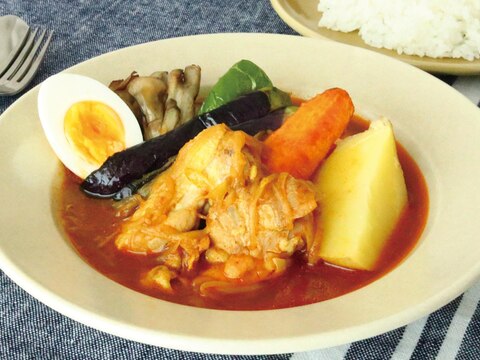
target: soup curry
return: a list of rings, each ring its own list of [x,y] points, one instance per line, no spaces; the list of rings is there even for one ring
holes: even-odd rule
[[[176,303],[205,308],[237,310],[260,310],[293,307],[317,302],[337,297],[363,287],[390,271],[401,262],[415,246],[425,225],[428,211],[428,195],[425,181],[417,165],[401,145],[397,143],[397,153],[403,171],[408,193],[408,205],[387,242],[373,271],[353,270],[331,265],[321,261],[314,265],[307,264],[302,253],[298,252],[293,255],[290,266],[279,276],[259,282],[245,282],[241,279],[231,280],[235,286],[218,291],[214,287],[200,291],[201,282],[198,275],[217,265],[206,261],[204,254],[199,257],[198,263],[194,270],[171,282],[172,291],[165,291],[144,282],[145,274],[160,263],[158,254],[138,254],[119,250],[115,243],[125,221],[125,216],[120,216],[112,200],[101,200],[88,197],[78,188],[81,180],[66,169],[62,167],[62,185],[56,196],[59,204],[58,217],[65,232],[76,250],[85,261],[107,277],[129,288],[151,296]],[[343,136],[361,132],[368,128],[368,122],[357,116],[353,116]]]

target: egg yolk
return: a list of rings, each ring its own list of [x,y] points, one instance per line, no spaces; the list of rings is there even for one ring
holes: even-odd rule
[[[82,101],[74,104],[68,109],[64,118],[64,130],[68,140],[78,153],[82,155],[85,160],[95,165],[100,166],[108,157],[117,152],[125,149],[125,131],[121,120],[117,113],[109,106],[100,102],[94,101]]]

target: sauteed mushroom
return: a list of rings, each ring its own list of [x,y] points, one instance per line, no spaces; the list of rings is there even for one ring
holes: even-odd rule
[[[201,68],[196,65],[189,65],[184,70],[175,69],[170,72],[162,71],[155,72],[148,76],[139,76],[134,72],[127,79],[114,81],[110,84],[110,88],[116,92],[130,107],[139,120],[145,139],[147,140],[170,131],[189,120],[195,115],[195,100],[198,94],[200,86]]]

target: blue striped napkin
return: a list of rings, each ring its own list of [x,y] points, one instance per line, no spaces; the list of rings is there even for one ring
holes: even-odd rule
[[[426,317],[399,329],[362,341],[333,348],[301,353],[266,356],[224,356],[184,352],[146,345],[122,339],[87,327],[65,317],[45,306],[22,290],[0,271],[0,359],[218,359],[294,359],[298,360],[329,359],[480,359],[480,282],[446,306]],[[75,2],[64,0],[46,0],[37,2],[25,0],[2,0],[0,4],[0,15],[15,14],[32,24],[55,30],[55,35],[44,63],[31,87],[53,74],[84,60],[112,50],[152,40],[202,33],[227,32],[262,32],[295,34],[273,11],[268,0],[215,0],[181,1],[165,0],[134,2],[86,0]],[[462,93],[477,105],[480,100],[480,76],[460,77],[442,75],[441,79]],[[0,99],[0,114],[18,97]]]

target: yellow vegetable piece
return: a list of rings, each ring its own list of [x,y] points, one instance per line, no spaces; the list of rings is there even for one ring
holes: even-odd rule
[[[383,248],[407,203],[407,192],[403,172],[399,163],[392,126],[386,118],[372,123],[367,131],[349,137],[339,141],[336,148],[317,173],[315,184],[320,202],[320,209],[318,222],[321,230],[317,235],[317,245],[312,248],[319,253],[312,256],[319,257],[332,264],[354,269],[373,270]]]

